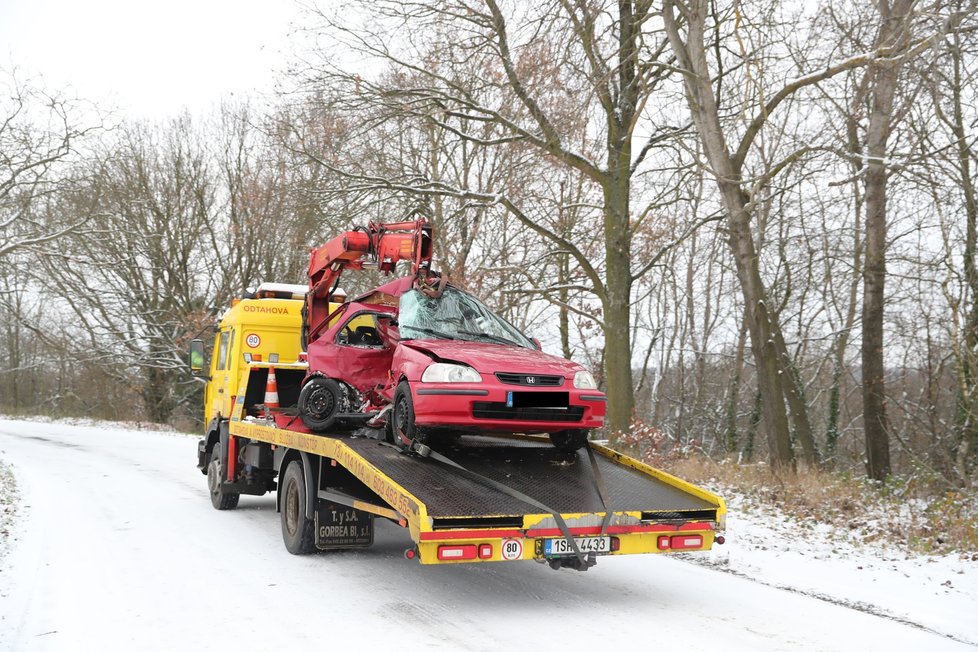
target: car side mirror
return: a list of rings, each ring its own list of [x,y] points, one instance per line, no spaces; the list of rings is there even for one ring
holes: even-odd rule
[[[189,345],[189,364],[191,372],[194,376],[198,376],[202,375],[204,364],[204,345],[202,339],[192,339]]]
[[[542,351],[542,345],[539,339],[537,338],[530,338],[533,343],[536,349]]]

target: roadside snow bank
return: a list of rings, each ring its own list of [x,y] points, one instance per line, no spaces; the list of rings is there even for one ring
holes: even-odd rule
[[[14,538],[15,524],[19,502],[19,494],[16,481],[10,466],[0,459],[0,561],[6,555]]]
[[[141,421],[113,421],[101,420],[84,417],[66,417],[56,418],[44,416],[12,416],[0,414],[0,421],[23,422],[32,422],[46,424],[54,424],[102,429],[148,431],[186,435],[187,433],[180,432],[168,425]]]
[[[787,516],[751,497],[731,493],[728,489],[712,488],[726,499],[729,510],[725,545],[717,546],[710,552],[683,555],[688,561],[733,573],[769,585],[809,595],[911,624],[978,646],[978,551],[940,556],[931,556],[910,552],[901,542],[880,540],[864,542],[858,523],[842,528]]]

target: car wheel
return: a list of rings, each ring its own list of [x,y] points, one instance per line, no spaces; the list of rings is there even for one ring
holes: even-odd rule
[[[588,439],[589,431],[585,429],[570,429],[549,433],[549,435],[552,445],[559,450],[566,451],[576,451],[585,446]]]
[[[238,505],[240,494],[235,492],[230,492],[223,489],[224,469],[220,444],[216,443],[213,447],[207,470],[208,488],[213,508],[220,510],[232,510]]]
[[[311,553],[316,548],[314,539],[315,533],[313,520],[306,517],[306,491],[301,460],[294,460],[289,463],[281,483],[281,529],[284,542],[287,549],[290,553],[298,555]]]
[[[393,444],[408,447],[415,441],[424,443],[425,438],[416,426],[412,395],[407,381],[403,381],[398,385],[394,396],[393,413],[391,419]]]
[[[319,376],[315,376],[304,385],[300,393],[298,401],[299,414],[302,421],[310,430],[317,432],[327,431],[333,426],[336,420],[336,416],[340,411],[342,391],[336,380]]]

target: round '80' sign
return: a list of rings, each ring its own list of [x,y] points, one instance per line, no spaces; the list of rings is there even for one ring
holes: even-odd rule
[[[501,553],[503,558],[506,560],[518,560],[523,558],[523,542],[518,539],[505,539],[502,543]]]

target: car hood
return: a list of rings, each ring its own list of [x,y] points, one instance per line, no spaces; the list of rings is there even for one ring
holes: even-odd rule
[[[401,344],[427,353],[438,359],[463,363],[472,367],[481,373],[486,374],[501,372],[570,376],[584,368],[578,363],[545,353],[538,350],[500,344],[454,340],[403,340]]]

